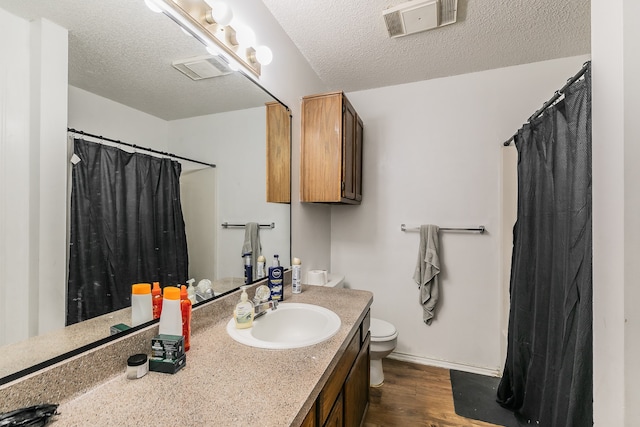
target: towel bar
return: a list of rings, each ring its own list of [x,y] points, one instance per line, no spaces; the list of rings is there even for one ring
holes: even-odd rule
[[[222,228],[243,228],[247,225],[245,224],[231,224],[227,222],[225,222],[221,224]],[[273,229],[275,228],[275,224],[276,223],[272,222],[269,224],[259,224],[260,229],[261,228],[266,228]]]
[[[485,226],[481,226],[474,228],[467,228],[445,227],[440,227],[439,230],[444,231],[464,231],[477,232],[481,234],[485,232],[486,230]],[[404,224],[401,224],[401,231],[419,231],[421,227],[408,227]]]

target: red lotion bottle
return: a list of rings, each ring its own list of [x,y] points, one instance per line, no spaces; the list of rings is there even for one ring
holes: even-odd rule
[[[180,303],[182,318],[182,334],[184,338],[184,346],[186,352],[190,349],[191,322],[191,318],[192,304],[188,297],[187,287],[183,284],[180,289]]]
[[[152,299],[153,319],[159,319],[161,314],[162,308],[162,304],[163,300],[162,291],[159,285],[159,282],[153,282],[153,287],[151,292],[152,294]]]

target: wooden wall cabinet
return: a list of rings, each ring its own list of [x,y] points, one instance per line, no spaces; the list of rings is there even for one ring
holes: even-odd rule
[[[266,201],[276,203],[290,203],[291,196],[290,187],[290,139],[291,117],[287,108],[277,102],[266,103]]]
[[[310,411],[307,415],[302,425],[306,427],[359,427],[362,423],[369,401],[369,385],[370,335],[368,331],[370,319],[370,312],[368,312],[359,327],[358,331],[352,339],[337,365],[327,381]]]
[[[302,202],[358,204],[362,201],[362,163],[363,141],[363,122],[342,91],[303,97],[302,106],[301,174],[301,185],[300,196]]]

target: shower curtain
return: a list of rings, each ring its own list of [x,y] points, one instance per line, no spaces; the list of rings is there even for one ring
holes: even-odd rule
[[[507,356],[503,376],[497,392],[498,403],[514,411],[520,420],[547,427],[580,427],[592,425],[592,246],[591,155],[591,68],[587,68],[583,78],[567,88],[563,99],[518,131],[515,141],[518,152],[518,213],[513,232],[514,239],[510,288],[510,307]]]
[[[73,165],[70,224],[69,272],[67,294],[67,325],[130,306],[131,284],[158,281],[162,286],[184,284],[188,274],[188,259],[185,229],[181,207],[179,180],[182,166],[177,161],[136,153],[130,153],[116,148],[79,139],[74,139],[74,152],[81,161]]]

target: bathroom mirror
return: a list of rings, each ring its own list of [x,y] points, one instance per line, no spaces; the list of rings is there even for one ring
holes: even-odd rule
[[[210,254],[205,249],[189,247],[189,252],[199,253],[205,264],[216,266],[207,278],[230,285],[219,289],[220,293],[235,288],[242,279],[241,247],[245,236],[243,227],[222,227],[222,223],[237,224],[256,222],[276,226],[262,228],[260,232],[264,254],[269,261],[276,252],[287,268],[290,258],[290,205],[265,203],[265,103],[275,100],[272,96],[249,78],[236,72],[209,79],[192,80],[172,66],[172,62],[208,54],[198,41],[184,34],[176,24],[164,15],[151,12],[143,1],[115,0],[104,2],[81,0],[0,0],[0,9],[28,21],[43,18],[69,30],[69,127],[95,134],[169,152],[216,165],[214,169],[183,162],[183,176],[210,175],[215,206],[200,217],[210,219],[207,225],[217,240]],[[17,352],[23,356],[25,365],[13,365],[5,359],[0,363],[0,385],[28,370],[109,339],[109,327],[117,323],[128,323],[129,309],[67,327],[79,330],[72,339],[56,340],[56,330],[16,343],[5,343],[2,349],[5,353],[20,346]],[[131,124],[108,119],[111,107],[130,108],[150,116],[148,128],[161,123],[165,140],[158,146],[157,134],[147,139],[145,129],[130,131]],[[126,126],[128,133],[119,132]],[[190,221],[185,212],[185,224]]]

